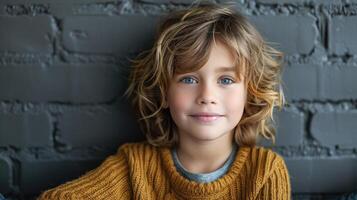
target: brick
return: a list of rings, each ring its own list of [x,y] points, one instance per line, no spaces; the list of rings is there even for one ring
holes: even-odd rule
[[[183,5],[181,4],[188,5],[200,3],[201,4],[212,3],[212,1],[206,1],[208,2],[200,1],[202,2],[195,0],[134,0],[140,3],[158,4],[178,4]],[[232,3],[232,1],[228,0],[218,0],[215,2],[220,3],[228,3],[226,2]],[[237,0],[233,2],[236,4],[243,3],[244,0]]]
[[[291,180],[292,188],[293,193],[324,193],[328,194],[339,193],[348,193],[356,191],[357,179],[357,173],[355,169],[357,168],[357,158],[350,158],[340,157],[338,158],[286,158],[285,161],[288,168]]]
[[[355,83],[355,78],[357,74],[357,67],[345,65],[337,66],[328,65],[322,66],[310,64],[294,64],[294,65],[285,67],[282,77],[283,77],[283,88],[288,101],[304,99],[312,100],[316,99],[321,100],[330,100],[353,99],[357,98],[357,86]]]
[[[8,114],[0,113],[0,146],[6,146],[10,145],[15,146],[21,148],[26,147],[30,147],[37,146],[35,147],[44,146],[51,146],[51,126],[50,117],[47,113],[31,114],[26,113],[24,114]]]
[[[288,3],[292,3],[294,2],[299,3],[295,1],[297,0],[256,0],[257,3],[262,3],[267,4],[265,3],[276,4]]]
[[[357,16],[336,16],[331,19],[331,24],[329,28],[329,51],[330,53],[339,54],[339,55],[347,53],[352,54],[356,54],[357,52],[357,42],[355,37],[357,33],[357,28],[356,24]]]
[[[53,48],[51,44],[50,37],[53,37],[54,32],[53,28],[53,22],[49,16],[20,16],[16,17],[0,16],[0,27],[2,27],[0,30],[0,51],[12,51],[24,53],[53,53]]]
[[[151,48],[153,40],[158,17],[138,15],[131,15],[129,16],[104,17],[100,16],[86,16],[66,17],[64,20],[63,41],[65,48],[73,52],[92,53],[108,53],[118,55],[124,55],[130,53],[135,53],[140,52],[143,50]]]
[[[191,4],[197,1],[193,0],[136,0],[136,1],[144,3],[157,4],[172,4],[170,3],[175,4]]]
[[[314,99],[318,98],[318,82],[319,70],[318,66],[314,65],[298,64],[294,64],[291,66],[285,66],[282,77],[283,79],[283,89],[286,97],[288,101],[299,99]]]
[[[143,136],[141,134],[135,119],[131,111],[128,106],[122,104],[122,108],[116,109],[109,113],[99,112],[94,113],[84,112],[67,112],[60,118],[59,127],[61,134],[60,140],[73,147],[86,147],[97,146],[115,148],[121,144],[126,142],[143,140]]]
[[[357,68],[354,66],[343,65],[341,66],[333,66],[327,65],[322,68],[319,86],[320,96],[319,98],[336,100],[345,99],[357,99],[357,83],[356,85]]]
[[[76,0],[75,2],[71,0],[63,0],[59,2],[55,1],[56,2],[50,2],[46,0],[37,0],[33,2],[30,2],[26,0],[2,0],[1,2],[3,7],[0,10],[0,15],[46,15],[50,14],[59,18],[63,18],[65,16],[69,16],[79,14],[78,12],[82,6],[98,6],[98,7],[102,6],[104,7],[108,5],[112,5],[117,7],[118,10],[117,4],[122,2],[122,0],[115,1],[111,0]],[[108,15],[108,12],[103,11],[103,15],[104,14]],[[98,14],[96,13],[89,13],[92,14]]]
[[[302,113],[295,112],[293,111],[283,110],[280,112],[276,111],[274,114],[274,119],[276,122],[276,146],[298,146],[302,144],[303,137],[304,131],[304,117]],[[263,140],[259,143],[263,146],[267,147],[272,146],[272,142],[265,140],[267,139],[261,139]]]
[[[11,174],[11,166],[9,162],[9,160],[4,157],[0,156],[0,193],[4,194],[10,192]]]
[[[197,4],[199,2],[202,6],[202,4],[211,3],[213,2],[211,1],[204,2],[200,2],[196,0],[134,0],[140,3],[158,4],[178,4],[182,5],[182,4],[186,5]],[[229,2],[229,0],[218,0],[218,3],[222,3]],[[240,3],[236,1],[235,4],[236,4]],[[237,0],[241,2],[243,0]]]
[[[88,160],[22,160],[21,163],[20,189],[22,193],[26,195],[37,194],[46,190],[54,187],[71,180],[75,179],[84,174],[88,171],[95,168],[100,164],[100,160],[92,159]],[[35,180],[36,184],[33,184]]]
[[[282,51],[286,54],[307,54],[311,52],[314,46],[314,42],[317,35],[318,34],[317,29],[315,26],[315,19],[311,16],[252,16],[248,18],[257,28],[260,33],[261,33],[267,42],[273,42],[273,46]]]
[[[277,139],[276,144],[279,146],[298,146],[302,144],[303,137],[304,131],[304,117],[302,113],[288,111],[277,112]]]
[[[265,3],[274,4],[289,4],[300,5],[304,5],[308,4],[309,5],[313,3],[316,4],[329,5],[333,4],[337,4],[341,3],[341,0],[313,0],[315,1],[303,0],[299,1],[293,0],[256,0],[257,3],[262,3],[267,4]]]
[[[357,110],[350,110],[352,111],[318,113],[313,116],[311,124],[311,132],[315,139],[317,139],[322,145],[327,146],[331,146],[338,145],[342,147],[357,147],[357,131],[356,133],[357,127]]]
[[[84,103],[103,102],[112,100],[122,93],[126,86],[127,82],[126,78],[114,65],[104,64],[56,64],[47,68],[43,68],[40,66],[28,65],[16,65],[0,67],[0,100],[15,100],[20,99],[24,101],[35,101],[39,102],[48,101],[60,101],[80,103]],[[7,87],[11,84],[11,88]]]

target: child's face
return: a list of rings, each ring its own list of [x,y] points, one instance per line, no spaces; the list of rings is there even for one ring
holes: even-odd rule
[[[168,105],[172,117],[177,126],[180,139],[184,138],[198,141],[209,141],[216,140],[224,136],[229,137],[233,134],[233,130],[241,119],[243,112],[246,99],[246,91],[243,79],[239,81],[234,66],[234,58],[229,49],[222,43],[216,40],[216,46],[214,43],[210,53],[208,62],[198,71],[182,74],[175,74],[170,83],[167,96]]]

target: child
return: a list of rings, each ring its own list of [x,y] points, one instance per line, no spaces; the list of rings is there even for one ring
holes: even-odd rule
[[[126,94],[132,98],[133,106],[137,108],[140,125],[147,138],[146,142],[127,144],[122,145],[115,155],[110,156],[98,167],[78,179],[64,184],[43,193],[39,199],[275,199],[289,199],[291,194],[289,175],[283,158],[269,149],[254,146],[259,135],[274,141],[274,131],[271,127],[273,107],[283,107],[283,95],[280,89],[281,53],[268,46],[256,30],[245,18],[230,7],[207,3],[170,14],[162,23],[153,48],[146,54],[134,61],[134,67],[130,77],[130,84]]]

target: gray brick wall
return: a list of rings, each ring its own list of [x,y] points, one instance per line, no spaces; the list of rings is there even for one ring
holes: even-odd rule
[[[51,39],[53,36],[54,31],[51,24],[51,16],[41,15],[43,16],[19,16],[15,17],[3,15],[0,18],[0,27],[2,27],[0,30],[0,51],[5,52],[34,53],[42,53],[49,54],[53,53],[53,48],[51,44]],[[16,40],[13,39],[16,38]]]
[[[189,6],[194,0],[102,0],[54,1],[2,0],[0,7],[0,192],[10,199],[33,199],[42,191],[77,177],[99,165],[107,156],[115,152],[122,143],[143,140],[128,102],[121,96],[126,88],[129,68],[129,59],[151,46],[157,23],[162,15],[174,10]],[[261,145],[271,147],[285,158],[291,177],[294,199],[302,200],[315,199],[338,199],[341,195],[357,191],[357,78],[357,1],[309,0],[236,0],[236,8],[244,13],[271,44],[286,53],[283,76],[285,93],[289,104],[282,112],[275,112],[277,131],[277,142],[275,147],[263,139]],[[229,0],[218,0],[215,2],[224,3]]]

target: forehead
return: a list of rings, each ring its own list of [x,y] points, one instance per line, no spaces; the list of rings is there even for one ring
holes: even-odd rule
[[[225,72],[233,70],[234,72],[235,68],[235,57],[230,49],[224,44],[218,40],[215,42],[213,42],[213,44],[210,50],[210,51],[207,62],[204,65],[200,70],[206,69],[209,70],[209,69],[216,72]]]
[[[210,70],[216,72],[229,72],[233,71],[238,72],[240,67],[237,64],[237,57],[234,50],[233,50],[219,40],[214,40],[210,46],[208,50],[205,51],[203,56],[195,55],[187,55],[187,57],[180,57],[177,63],[180,63],[175,66],[175,74],[180,74],[197,71],[205,71]]]

